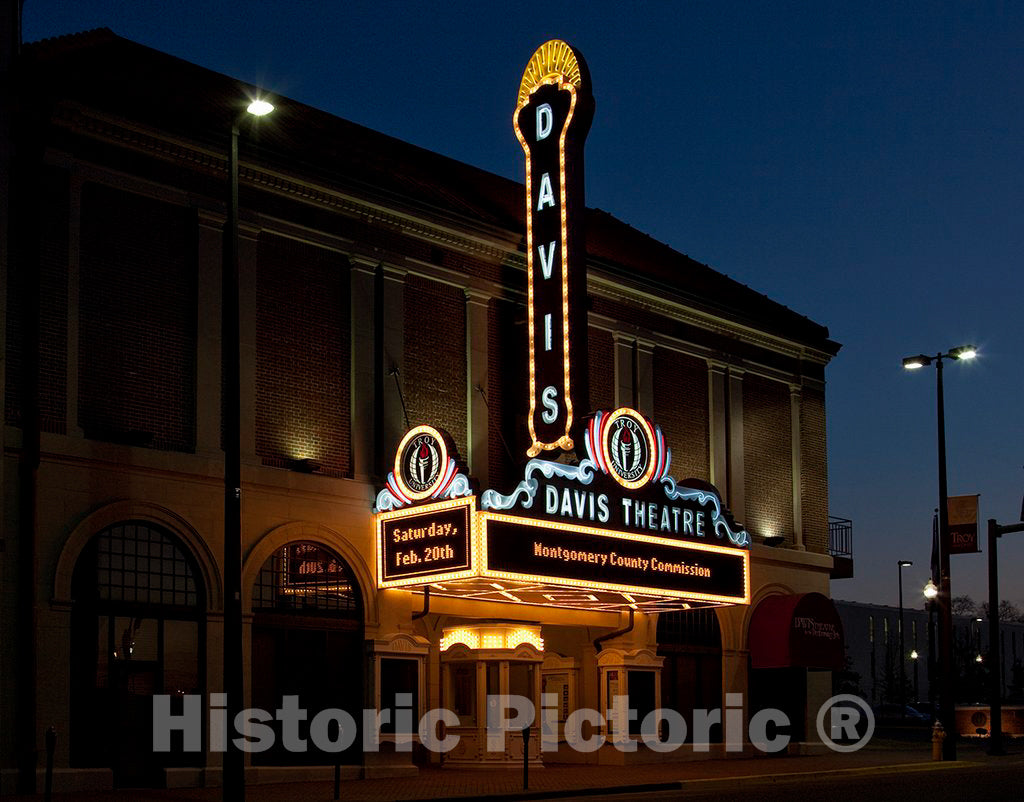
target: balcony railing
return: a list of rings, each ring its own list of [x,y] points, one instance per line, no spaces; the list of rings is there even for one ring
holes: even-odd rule
[[[853,524],[852,520],[833,516],[829,516],[829,533],[828,552],[833,558],[833,569],[830,577],[834,579],[849,578],[853,577],[853,538],[852,534]]]
[[[852,557],[852,536],[853,520],[829,516],[829,534],[828,553],[832,556]]]

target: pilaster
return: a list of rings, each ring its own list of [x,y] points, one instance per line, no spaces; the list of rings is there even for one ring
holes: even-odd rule
[[[745,493],[743,395],[743,371],[730,366],[728,373],[728,385],[727,394],[728,418],[728,505],[736,520],[743,522],[745,518]]]
[[[80,288],[81,199],[84,179],[72,170],[69,187],[68,224],[68,236],[66,345],[66,431],[68,436],[81,438],[85,435],[79,424],[78,405],[79,400]]]
[[[240,360],[239,378],[241,393],[240,416],[240,457],[243,464],[256,464],[258,460],[256,452],[256,409],[257,379],[256,362],[257,358],[256,337],[258,280],[258,228],[242,223],[239,228],[239,325]]]
[[[482,487],[489,487],[489,418],[487,404],[482,393],[488,391],[488,310],[489,294],[468,287],[465,291],[466,297],[467,420],[467,461],[470,473],[478,479]]]
[[[792,514],[794,530],[794,548],[801,551],[805,550],[803,538],[802,509],[802,465],[801,442],[801,414],[802,390],[799,385],[790,385],[791,437],[792,495]]]
[[[381,269],[382,293],[382,334],[381,353],[383,377],[382,397],[378,400],[382,407],[382,417],[378,459],[384,459],[384,466],[391,462],[388,457],[398,445],[406,429],[405,416],[402,400],[395,383],[397,378],[399,386],[403,386],[404,366],[405,300],[404,295],[406,270],[384,264]],[[382,470],[380,475],[386,475],[387,470]]]
[[[729,480],[728,475],[727,445],[728,441],[728,419],[725,365],[709,361],[708,366],[709,438],[709,470],[710,480],[719,490],[723,499],[728,499]]]
[[[360,481],[369,481],[375,474],[376,426],[375,406],[376,396],[374,361],[374,331],[376,300],[375,265],[351,257],[350,262],[350,319],[351,323],[350,354],[350,429],[353,479]]]
[[[196,411],[196,455],[212,456],[221,454],[221,413],[222,395],[221,340],[223,238],[224,216],[200,211],[197,222],[197,306]]]

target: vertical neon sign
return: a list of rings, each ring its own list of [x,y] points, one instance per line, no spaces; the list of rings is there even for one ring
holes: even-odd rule
[[[526,157],[527,247],[530,404],[529,425],[531,444],[526,453],[532,458],[543,450],[573,450],[574,396],[587,402],[586,254],[583,230],[584,202],[583,145],[592,120],[594,104],[587,67],[581,55],[562,40],[550,40],[537,49],[523,73],[513,125]]]

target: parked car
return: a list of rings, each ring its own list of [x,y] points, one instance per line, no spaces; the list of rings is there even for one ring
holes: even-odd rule
[[[913,725],[930,725],[931,717],[912,706],[889,703],[873,707],[876,723],[890,725],[894,724]]]

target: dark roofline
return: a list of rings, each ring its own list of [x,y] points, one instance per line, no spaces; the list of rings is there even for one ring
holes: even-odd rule
[[[368,128],[307,105],[280,96],[282,116],[259,136],[259,158],[269,164],[348,187],[382,203],[392,202],[484,228],[522,249],[525,229],[522,184]],[[123,118],[126,103],[138,121],[216,149],[235,114],[242,112],[236,102],[239,87],[258,89],[241,81],[120,36],[105,27],[25,44],[22,55],[35,66],[51,65],[51,91],[68,93],[71,98]],[[600,209],[587,209],[587,248],[591,263],[614,276],[711,313],[835,356],[841,346],[829,339],[829,329],[716,270],[690,258]],[[175,89],[169,104],[154,102],[152,83],[162,81]],[[64,61],[74,61],[75,70],[60,70]],[[124,63],[137,63],[136,70],[125,70]],[[203,89],[189,95],[189,86]]]

